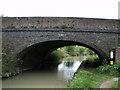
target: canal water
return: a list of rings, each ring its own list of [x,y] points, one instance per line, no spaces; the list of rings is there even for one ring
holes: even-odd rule
[[[67,84],[68,80],[72,80],[74,74],[77,70],[79,67],[81,63],[80,61],[75,61],[76,60],[72,61],[62,61],[57,67],[57,69],[52,71],[51,69],[50,71],[48,70],[49,71],[45,70],[47,71],[43,70],[44,71],[38,70],[30,70],[15,76],[8,78],[2,80],[2,87],[5,88],[67,88]]]

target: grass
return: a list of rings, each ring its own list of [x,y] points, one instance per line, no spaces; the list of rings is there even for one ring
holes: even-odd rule
[[[109,76],[102,74],[94,73],[83,70],[82,70],[78,72],[75,76],[71,84],[69,81],[68,86],[68,88],[100,88],[98,87],[102,84],[101,83],[107,80],[112,78],[112,76],[107,75]]]
[[[116,82],[113,83],[111,87],[112,88],[118,88],[118,85],[120,90],[120,82],[119,84],[117,80]]]
[[[120,74],[119,71],[120,67],[119,64],[114,64],[116,65],[109,65],[101,66],[94,70],[90,71],[81,70],[76,73],[71,83],[70,81],[68,84],[68,88],[99,88],[101,84],[105,81],[113,78],[114,77],[118,76]],[[116,87],[116,82],[115,84],[114,83],[112,87]]]

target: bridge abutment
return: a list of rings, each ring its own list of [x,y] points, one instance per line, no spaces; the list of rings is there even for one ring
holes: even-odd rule
[[[116,63],[120,63],[120,47],[117,47],[115,53],[115,61]]]

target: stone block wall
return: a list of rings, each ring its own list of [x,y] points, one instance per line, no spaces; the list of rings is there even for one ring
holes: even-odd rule
[[[116,50],[115,54],[116,52],[115,59],[116,63],[120,63],[120,47],[117,47]]]

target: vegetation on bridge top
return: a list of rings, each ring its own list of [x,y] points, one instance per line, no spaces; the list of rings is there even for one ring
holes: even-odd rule
[[[35,29],[41,28],[45,29],[49,28],[58,29],[73,29],[74,27],[74,25],[72,25],[66,24],[68,25],[55,26],[45,26],[47,27],[36,26],[30,25],[32,26],[20,26],[21,29],[32,29],[30,28]],[[18,28],[14,25],[12,24],[6,27],[4,28],[9,29],[13,29]]]

